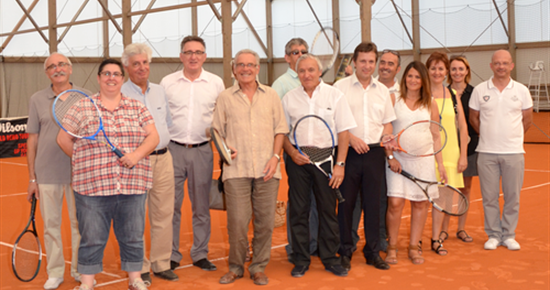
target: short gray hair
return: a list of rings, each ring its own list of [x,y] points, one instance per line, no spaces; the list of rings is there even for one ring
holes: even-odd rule
[[[47,68],[47,63],[51,56],[56,55],[60,55],[64,57],[65,58],[66,58],[68,64],[72,66],[72,64],[69,58],[65,55],[61,53],[57,52],[54,52],[52,53],[45,59],[44,64],[44,70],[48,69]]]
[[[146,54],[149,63],[151,62],[152,58],[152,52],[151,48],[147,45],[143,43],[132,43],[125,47],[124,52],[123,52],[121,57],[121,61],[124,66],[128,66],[129,64],[129,58],[135,55],[142,54]]]
[[[317,56],[307,53],[309,54],[305,54],[299,57],[296,63],[296,72],[298,71],[298,67],[301,61],[307,59],[312,59],[316,61],[318,65],[320,71],[324,70],[323,69],[323,66],[320,60]]]
[[[248,49],[243,49],[239,51],[238,51],[235,56],[233,60],[233,67],[237,65],[236,61],[239,56],[243,54],[251,54],[255,57],[257,66],[260,66],[260,59],[259,55],[255,51]]]
[[[292,51],[292,46],[297,45],[301,45],[305,46],[306,50],[310,50],[309,49],[307,42],[301,38],[294,38],[287,42],[287,43],[285,46],[285,54],[289,56]]]

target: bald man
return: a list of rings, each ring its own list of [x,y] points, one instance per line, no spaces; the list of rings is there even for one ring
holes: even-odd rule
[[[501,244],[511,250],[520,250],[520,245],[515,239],[515,230],[518,224],[520,195],[524,174],[524,151],[523,146],[524,134],[532,124],[532,100],[528,88],[510,77],[510,73],[515,67],[510,53],[505,50],[498,50],[493,54],[490,66],[494,74],[491,79],[482,83],[475,87],[469,103],[470,113],[469,121],[473,127],[480,135],[480,140],[475,152],[479,153],[477,163],[484,210],[485,230],[489,238],[483,247],[487,250],[494,250]],[[501,218],[499,202],[499,184],[501,176],[504,199],[503,213]]]

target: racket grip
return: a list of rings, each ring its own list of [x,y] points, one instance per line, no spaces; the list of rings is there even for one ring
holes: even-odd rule
[[[120,158],[122,158],[124,155],[119,149],[115,148],[114,147],[112,151]]]
[[[334,190],[339,203],[341,203],[345,202],[345,200],[342,195],[339,189],[337,188],[334,189]]]
[[[373,148],[380,147],[384,147],[383,142],[378,142],[380,143],[376,143],[366,144],[370,147]]]

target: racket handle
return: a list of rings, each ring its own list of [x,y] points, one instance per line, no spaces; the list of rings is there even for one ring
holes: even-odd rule
[[[113,150],[112,151],[120,158],[121,158],[125,155],[118,149],[113,147]]]
[[[339,203],[341,203],[345,202],[345,200],[342,195],[339,189],[337,188],[334,189],[334,190]]]

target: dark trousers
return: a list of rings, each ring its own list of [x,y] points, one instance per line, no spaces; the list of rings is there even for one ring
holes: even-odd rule
[[[344,180],[340,188],[342,195],[347,201],[338,205],[338,216],[340,232],[340,244],[339,255],[344,256],[351,257],[353,252],[354,245],[352,235],[353,221],[353,211],[359,194],[361,195],[362,207],[364,214],[364,232],[366,243],[363,252],[365,257],[370,259],[379,253],[380,225],[380,201],[381,181],[384,177],[385,167],[384,151],[383,148],[372,148],[367,154],[358,154],[354,149],[350,147],[346,161],[346,171]]]
[[[310,253],[309,242],[310,238],[309,227],[309,218],[311,199],[311,190],[313,186],[314,197],[316,201],[319,218],[319,227],[318,250],[322,263],[327,266],[341,263],[339,259],[336,255],[338,250],[340,241],[339,237],[338,220],[335,212],[337,200],[334,192],[328,185],[328,178],[313,165],[308,164],[301,166],[294,163],[291,158],[287,158],[286,165],[286,170],[288,175],[289,193],[289,208],[292,243],[292,256],[295,266],[310,265]],[[328,171],[330,164],[325,164],[323,168]]]

